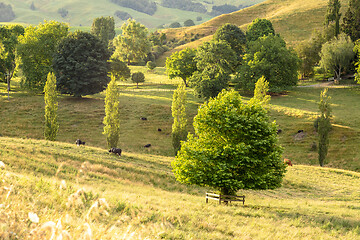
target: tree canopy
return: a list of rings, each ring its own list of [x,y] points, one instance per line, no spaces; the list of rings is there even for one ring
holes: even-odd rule
[[[115,36],[115,22],[113,17],[107,16],[109,17],[99,17],[94,19],[92,25],[91,29],[91,33],[100,38],[104,43],[104,44],[108,45],[110,40],[112,40]]]
[[[246,34],[247,42],[255,41],[261,37],[267,36],[271,34],[271,35],[275,35],[275,31],[271,22],[272,21],[270,21],[266,19],[261,19],[257,18],[249,25],[248,25]]]
[[[180,51],[176,52],[175,52],[169,57],[166,60],[166,71],[170,79],[172,79],[176,77],[180,77],[183,81],[186,86],[187,86],[187,84],[188,80],[197,69],[196,66],[195,56],[196,56],[196,49],[186,48]]]
[[[195,135],[191,134],[188,135],[188,140],[182,144],[181,149],[175,159],[172,163],[173,171],[177,180],[183,183],[211,187],[217,190],[222,194],[234,194],[240,189],[272,189],[280,186],[285,172],[285,166],[281,158],[282,150],[278,143],[275,123],[270,123],[267,111],[259,104],[247,104],[243,102],[240,95],[237,92],[233,91],[223,91],[215,98],[210,100],[199,108],[198,113],[194,120]]]
[[[109,62],[110,62],[110,75],[114,76],[115,80],[117,80],[119,79],[124,81],[125,80],[131,77],[131,71],[130,69],[125,62],[118,60],[120,59],[115,58],[111,58]]]
[[[328,25],[333,22],[334,22],[335,26],[335,32],[334,34],[336,38],[340,33],[340,19],[342,14],[340,12],[341,4],[339,0],[329,0],[327,9],[327,13],[325,17],[325,24]]]
[[[345,67],[349,67],[353,59],[355,54],[353,50],[354,48],[354,44],[348,36],[342,34],[338,36],[340,37],[332,40],[324,44],[322,47],[320,55],[321,59],[319,64],[326,70],[334,73],[336,79],[340,80],[341,74]]]
[[[46,21],[36,26],[30,26],[25,29],[24,35],[19,37],[19,43],[17,49],[17,53],[21,60],[20,67],[22,70],[24,77],[22,80],[22,86],[32,90],[43,91],[47,76],[49,72],[53,72],[52,62],[56,47],[63,38],[67,36],[69,27],[65,24],[54,21]]]
[[[248,43],[248,50],[244,57],[243,62],[239,69],[236,77],[234,81],[237,82],[237,88],[241,88],[247,90],[254,90],[256,81],[261,77],[264,76],[269,83],[270,91],[275,92],[283,91],[285,89],[290,86],[296,86],[298,79],[298,70],[300,61],[297,55],[292,49],[288,49],[284,40],[280,36],[272,35],[261,37],[257,40]]]
[[[107,75],[110,67],[108,61],[110,55],[106,47],[100,39],[89,33],[79,31],[70,34],[60,43],[54,56],[53,66],[57,77],[57,86],[61,93],[68,94],[78,97],[97,93],[103,91],[106,87],[110,79]]]
[[[345,14],[343,19],[342,30],[345,33],[355,42],[356,40],[360,39],[360,0],[349,0],[349,6]]]
[[[216,41],[223,41],[229,44],[231,48],[236,54],[238,56],[239,56],[243,55],[245,48],[246,40],[246,36],[244,32],[237,26],[233,24],[227,23],[218,28],[214,35],[213,39]]]
[[[128,19],[128,21],[122,25],[121,30],[122,28],[122,34],[116,37],[113,42],[115,49],[114,55],[113,56],[118,58],[121,60],[125,61],[129,64],[132,62],[137,62],[141,61],[146,58],[147,54],[150,53],[151,47],[151,43],[148,37],[148,31],[146,27],[132,19]]]

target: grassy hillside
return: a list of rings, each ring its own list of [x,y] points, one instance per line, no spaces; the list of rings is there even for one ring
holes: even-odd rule
[[[169,29],[163,30],[169,38],[182,38],[186,34],[195,34],[197,33],[208,37],[204,40],[209,40],[218,27],[219,27],[226,23],[231,23],[239,26],[245,31],[248,24],[250,24],[255,18],[264,18],[268,19],[272,22],[276,32],[280,34],[290,45],[297,45],[295,44],[309,38],[314,31],[323,28],[324,16],[326,12],[327,0],[321,0],[317,1],[309,0],[268,0],[254,6],[229,14],[225,14],[214,18],[206,22],[199,25],[186,28],[174,29]],[[186,47],[197,47],[204,39],[199,40],[179,47],[163,55],[161,59],[159,59],[159,64],[164,64],[166,57],[170,56],[174,51],[178,51]],[[346,11],[348,4],[348,0],[341,0],[342,12]]]
[[[36,25],[44,20],[53,20],[67,22],[73,27],[84,26],[91,26],[93,19],[102,16],[114,16],[115,10],[124,11],[129,13],[133,18],[147,26],[149,28],[154,28],[164,24],[169,24],[176,21],[182,24],[186,20],[191,19],[197,24],[208,20],[213,17],[207,14],[180,10],[171,8],[165,8],[160,5],[160,0],[157,1],[157,12],[152,16],[136,11],[132,9],[119,6],[107,0],[75,0],[64,0],[60,1],[42,0],[1,0],[2,3],[11,4],[13,11],[15,12],[16,18],[13,22],[17,22]],[[205,4],[209,12],[214,4],[219,5],[230,3],[237,6],[241,4],[246,5],[262,2],[263,0],[250,1],[248,0],[241,0],[237,1],[231,0],[225,1],[212,1],[215,3],[211,3],[208,1],[198,1]],[[65,8],[70,13],[63,19],[57,10],[61,8]],[[116,23],[118,27],[124,22],[115,16]],[[31,10],[30,6],[32,2],[34,2],[35,10]],[[202,21],[196,21],[196,17],[201,17]]]
[[[246,194],[245,206],[234,203],[228,206],[219,205],[215,202],[205,203],[204,193],[208,189],[182,185],[175,181],[170,168],[171,158],[147,154],[124,153],[122,157],[111,155],[105,150],[88,146],[78,147],[73,144],[30,139],[0,137],[0,160],[6,164],[5,169],[0,169],[0,239],[49,239],[53,227],[55,236],[61,234],[68,235],[73,239],[104,239],[349,239],[360,239],[360,194],[358,187],[360,183],[360,174],[355,172],[325,168],[298,165],[288,168],[282,187],[276,190],[262,191],[240,191],[239,194]],[[29,213],[36,214],[40,220],[30,220]]]

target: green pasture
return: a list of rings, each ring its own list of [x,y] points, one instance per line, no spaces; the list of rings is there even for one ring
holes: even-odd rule
[[[45,233],[50,234],[46,229],[39,233],[39,227],[48,222],[61,223],[62,229],[66,230],[73,239],[81,239],[86,233],[86,226],[90,226],[92,239],[321,239],[358,239],[360,235],[360,194],[359,190],[360,174],[344,170],[298,165],[288,168],[282,187],[276,190],[258,191],[240,191],[239,194],[245,194],[246,200],[245,205],[235,203],[225,206],[213,201],[205,203],[205,193],[209,189],[183,185],[176,182],[171,171],[170,163],[173,158],[149,154],[125,152],[120,158],[109,153],[104,149],[59,142],[50,142],[42,140],[0,137],[0,158],[6,165],[5,169],[0,169],[1,183],[0,201],[5,207],[0,208],[0,237],[9,232],[15,233],[20,239],[26,239],[32,230],[35,237]],[[81,188],[85,191],[84,196],[73,204],[71,195]],[[39,223],[30,223],[28,212],[36,213],[39,218]],[[98,199],[105,199],[109,206],[93,207]]]

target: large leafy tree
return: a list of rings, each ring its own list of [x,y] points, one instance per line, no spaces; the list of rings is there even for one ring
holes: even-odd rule
[[[122,28],[122,34],[115,38],[113,42],[115,49],[114,56],[121,60],[125,61],[129,64],[132,62],[137,62],[141,61],[146,58],[147,54],[151,52],[151,43],[148,37],[148,31],[146,27],[132,19],[128,19],[128,21],[122,25],[121,30]]]
[[[109,41],[113,39],[115,36],[115,22],[113,17],[107,16],[109,17],[99,17],[94,19],[92,25],[91,29],[91,33],[100,38],[104,43],[104,44],[108,45]]]
[[[353,59],[355,54],[353,50],[354,48],[354,44],[348,36],[342,34],[338,37],[324,44],[322,47],[320,55],[321,58],[320,65],[326,70],[334,73],[336,79],[340,80],[341,74],[343,70],[347,67],[349,67]]]
[[[120,134],[120,123],[119,100],[119,90],[114,77],[112,77],[110,82],[107,87],[106,91],[105,104],[105,116],[103,121],[104,125],[104,129],[103,134],[106,135],[107,145],[110,148],[116,148],[117,146]]]
[[[358,55],[358,61],[355,63],[357,72],[355,75],[355,79],[359,84],[360,82],[360,41],[359,39],[356,43],[355,47],[354,48],[354,53],[355,51]]]
[[[248,43],[248,50],[244,57],[243,64],[240,66],[239,71],[234,81],[237,82],[237,88],[241,88],[245,90],[254,90],[256,81],[261,77],[264,76],[269,83],[270,91],[275,92],[282,91],[290,86],[296,86],[298,79],[298,72],[300,60],[296,54],[292,49],[288,49],[284,40],[280,36],[272,35],[261,37],[257,40]]]
[[[237,26],[233,24],[227,23],[218,28],[213,37],[215,41],[224,41],[230,45],[231,49],[235,52],[237,56],[239,56],[243,55],[245,48],[246,40],[246,36],[244,32]]]
[[[131,71],[130,69],[125,62],[118,60],[120,59],[115,58],[111,58],[109,62],[110,62],[110,75],[115,77],[116,80],[119,79],[124,81],[125,80],[131,77]]]
[[[20,67],[24,75],[24,79],[22,81],[22,85],[26,88],[37,91],[43,91],[48,72],[53,72],[53,57],[56,50],[56,47],[63,38],[67,36],[68,32],[68,25],[54,21],[46,21],[36,26],[30,26],[25,29],[24,36],[19,36],[19,43],[17,49],[17,53],[21,60]]]
[[[54,141],[56,138],[59,127],[57,114],[58,106],[57,98],[56,85],[56,78],[54,74],[55,73],[49,73],[47,77],[47,80],[44,89],[45,112],[45,124],[44,135],[46,140]]]
[[[342,31],[351,37],[352,41],[356,41],[356,40],[360,39],[360,0],[349,0],[349,6],[343,18]]]
[[[175,52],[169,57],[166,60],[166,71],[170,79],[172,79],[176,77],[180,77],[183,81],[186,87],[188,83],[188,80],[197,69],[196,66],[195,56],[196,56],[196,49],[186,48],[180,51],[176,52]]]
[[[270,35],[275,35],[275,31],[272,24],[270,20],[257,18],[249,25],[248,25],[246,34],[247,42],[255,41],[261,37],[267,36]]]
[[[325,24],[328,25],[333,22],[334,22],[335,26],[335,32],[334,34],[336,38],[340,33],[340,21],[341,15],[340,11],[341,5],[340,0],[329,0],[328,2],[327,13],[325,17]]]
[[[173,96],[172,106],[171,108],[172,112],[172,116],[174,119],[172,127],[172,142],[174,150],[175,156],[177,153],[180,149],[181,145],[181,141],[185,141],[186,139],[187,134],[186,127],[187,122],[186,113],[186,88],[185,84],[181,83],[183,84],[179,84],[178,88],[174,91]]]
[[[234,194],[240,189],[272,189],[280,186],[285,172],[285,166],[281,160],[282,149],[278,144],[275,122],[270,123],[267,111],[259,104],[247,104],[243,102],[240,95],[233,90],[228,92],[226,91],[221,92],[216,98],[210,100],[199,108],[198,113],[194,120],[195,135],[189,134],[188,139],[182,146],[176,158],[172,163],[173,171],[177,180],[183,183],[211,187],[226,195]]]
[[[18,43],[18,37],[24,34],[24,27],[20,25],[8,25],[6,26],[0,26],[0,42],[3,46],[3,50],[0,54],[0,76],[3,81],[7,83],[8,87],[8,91],[10,91],[10,82],[13,76],[15,71],[16,65],[15,57],[16,47]]]
[[[229,86],[229,82],[231,78],[229,74],[222,72],[216,67],[209,67],[201,71],[196,71],[190,79],[190,85],[194,88],[195,94],[200,98],[204,98],[206,101],[210,98],[216,97],[221,91]]]
[[[109,52],[107,48],[98,38],[91,34],[86,32],[77,31],[77,32],[69,34],[59,45],[55,54],[53,64],[57,79],[57,86],[61,93],[69,94],[78,97],[85,95],[94,94],[103,91],[106,87],[110,79],[107,75],[110,68],[108,61],[109,57]]]
[[[216,41],[211,41],[205,42],[200,46],[199,46],[196,53],[195,60],[197,63],[197,69],[200,71],[211,68],[217,68],[221,73],[230,74],[234,72],[238,63],[238,59],[235,53],[227,42],[223,41]]]

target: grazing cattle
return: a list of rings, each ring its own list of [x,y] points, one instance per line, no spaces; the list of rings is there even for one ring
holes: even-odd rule
[[[139,119],[143,120],[147,120],[147,118],[146,117],[142,117]]]
[[[287,164],[289,166],[293,166],[293,165],[290,159],[285,158],[284,160],[284,164]]]
[[[112,148],[108,151],[110,152],[119,155],[117,156],[121,156],[122,150],[118,148]]]
[[[147,148],[151,147],[151,144],[148,144],[144,145],[145,148]]]
[[[277,135],[278,134],[282,133],[282,129],[278,129],[277,131]]]
[[[77,139],[75,143],[76,143],[76,145],[80,146],[81,145],[85,145],[85,142],[84,142],[79,139]]]
[[[301,130],[298,130],[298,133],[303,133],[305,131]]]
[[[158,127],[158,131],[161,132],[163,130],[159,128]]]

